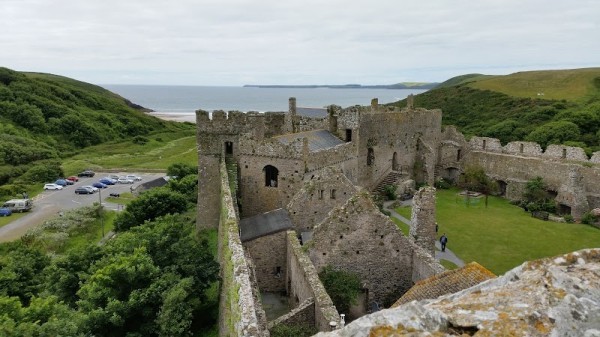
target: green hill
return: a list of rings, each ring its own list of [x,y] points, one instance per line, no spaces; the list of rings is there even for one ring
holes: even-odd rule
[[[164,121],[144,113],[140,107],[113,93],[97,86],[60,76],[36,73],[23,73],[0,67],[0,196],[11,194],[19,186],[39,182],[49,181],[63,174],[60,166],[62,159],[81,151],[86,147],[103,143],[131,139],[143,140],[145,136],[157,132],[180,129],[183,125]]]
[[[504,144],[510,141],[523,140],[538,142],[544,147],[550,144],[562,144],[583,147],[588,154],[600,150],[600,68],[522,72],[504,76],[492,76],[477,74],[470,74],[451,78],[433,89],[415,96],[415,105],[419,107],[443,109],[443,125],[454,125],[468,137],[475,136],[485,136],[499,138]],[[403,100],[390,105],[405,106],[407,101]],[[538,91],[544,95],[537,95]]]

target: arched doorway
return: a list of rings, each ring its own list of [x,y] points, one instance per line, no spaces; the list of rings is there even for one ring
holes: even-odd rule
[[[392,164],[392,170],[397,171],[399,170],[399,167],[397,157],[397,152],[395,152],[393,153]]]
[[[267,165],[262,169],[265,173],[265,186],[268,187],[277,187],[278,185],[278,169],[275,167],[271,165]]]

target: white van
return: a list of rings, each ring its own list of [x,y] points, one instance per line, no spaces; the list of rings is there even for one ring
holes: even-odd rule
[[[13,212],[24,212],[29,211],[33,207],[33,203],[31,199],[13,199],[6,201],[2,206],[3,208],[7,208],[11,210]]]

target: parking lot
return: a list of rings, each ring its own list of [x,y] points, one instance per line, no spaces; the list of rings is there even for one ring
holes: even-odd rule
[[[123,209],[123,205],[105,202],[105,199],[111,194],[117,194],[130,192],[132,187],[134,188],[143,183],[166,176],[162,173],[134,173],[142,178],[142,181],[137,181],[133,184],[120,184],[110,185],[96,193],[90,194],[74,194],[76,188],[87,185],[91,185],[102,178],[116,173],[108,173],[96,172],[95,177],[80,177],[79,181],[60,190],[46,190],[39,194],[33,198],[34,204],[33,209],[26,215],[8,224],[0,229],[0,242],[10,241],[19,238],[31,228],[42,223],[48,218],[56,216],[61,212],[80,207],[92,205],[95,202],[102,202],[106,209],[111,210],[119,211]],[[115,174],[122,176],[133,173],[129,172],[117,173]]]

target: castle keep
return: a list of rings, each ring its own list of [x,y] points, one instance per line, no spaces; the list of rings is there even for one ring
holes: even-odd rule
[[[375,98],[370,106],[342,108],[333,105],[325,109],[300,109],[293,98],[289,98],[289,112],[250,113],[215,111],[211,114],[201,110],[196,111],[199,167],[198,228],[218,228],[222,283],[220,335],[267,336],[268,330],[280,324],[306,324],[322,331],[331,330],[330,322],[339,322],[340,316],[316,274],[326,266],[358,274],[364,291],[358,305],[347,314],[357,317],[379,306],[388,306],[409,290],[418,281],[441,273],[445,269],[433,258],[435,237],[435,191],[431,188],[420,190],[414,202],[410,236],[404,236],[393,222],[381,213],[369,196],[369,191],[376,191],[389,184],[409,186],[415,182],[431,185],[439,178],[456,181],[465,167],[474,164],[482,166],[488,175],[500,183],[502,194],[511,199],[519,199],[527,180],[541,175],[554,192],[563,212],[569,212],[576,218],[600,204],[600,169],[594,164],[600,162],[599,152],[588,160],[580,149],[562,146],[550,146],[545,152],[535,143],[515,142],[502,146],[497,139],[474,137],[468,141],[452,127],[442,128],[442,111],[414,108],[410,96],[407,108],[400,109],[381,106]],[[265,292],[286,294],[290,303],[289,313],[279,317],[267,317],[259,298]]]

